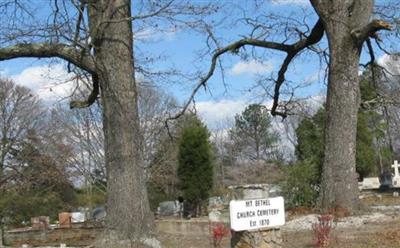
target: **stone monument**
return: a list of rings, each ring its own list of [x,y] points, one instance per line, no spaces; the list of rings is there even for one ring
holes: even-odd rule
[[[275,228],[265,228],[254,230],[232,231],[231,248],[282,248],[282,241],[281,232],[279,228],[273,227]],[[232,200],[249,200],[265,198],[269,197],[269,193],[270,186],[266,184],[252,184],[248,185],[230,186],[232,193]]]

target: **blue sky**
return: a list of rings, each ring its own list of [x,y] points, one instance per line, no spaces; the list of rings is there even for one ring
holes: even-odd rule
[[[253,102],[263,102],[267,103],[270,99],[258,97],[266,93],[258,88],[253,88],[256,81],[261,75],[265,76],[271,74],[276,76],[283,58],[282,53],[274,52],[268,52],[258,61],[250,57],[245,61],[238,55],[227,54],[222,57],[225,73],[226,86],[222,82],[221,73],[218,69],[207,85],[210,91],[201,90],[196,97],[197,108],[209,126],[232,117],[243,110],[246,104]],[[155,55],[163,54],[166,59],[157,62],[152,66],[157,70],[173,67],[185,72],[200,72],[204,75],[207,71],[210,63],[210,54],[200,57],[195,53],[205,48],[205,35],[183,29],[166,27],[164,33],[149,27],[138,32],[136,45],[142,52]],[[19,83],[31,88],[46,100],[56,101],[67,96],[74,86],[67,83],[56,86],[61,81],[67,81],[71,75],[67,75],[65,65],[52,65],[49,69],[48,64],[50,60],[46,59],[16,59],[0,63],[0,73],[4,76],[12,77]],[[297,89],[296,94],[299,98],[325,94],[325,86],[323,82],[324,75],[317,56],[307,52],[307,55],[299,56],[291,65],[286,76],[288,81],[292,81],[294,85],[307,85],[307,87]],[[304,13],[308,14],[307,23],[312,27],[316,20],[316,16],[306,0],[271,0],[263,8],[254,10],[259,12],[268,11],[280,15],[296,18]],[[180,79],[179,83],[169,84],[158,84],[161,88],[174,96],[180,103],[184,103],[197,81],[193,80]],[[215,30],[216,37],[221,37],[221,46],[225,45],[242,37],[241,35],[250,33],[248,27],[240,23],[233,25],[225,25],[220,29]],[[228,23],[240,16],[240,11],[234,10],[229,17],[222,14],[213,16],[216,20],[223,18]],[[228,4],[238,4],[244,9],[253,7],[252,1],[232,1],[221,1]],[[326,47],[326,40],[321,41],[321,47]],[[257,49],[258,54],[265,52],[265,50]],[[47,11],[42,10],[41,16]],[[274,38],[279,42],[279,36]],[[368,59],[364,55],[363,59]]]

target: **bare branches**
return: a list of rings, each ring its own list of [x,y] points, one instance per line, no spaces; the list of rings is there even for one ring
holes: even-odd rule
[[[142,15],[134,16],[129,17],[116,20],[104,20],[99,23],[98,26],[105,24],[114,23],[124,22],[128,21],[132,21],[136,20],[145,19],[156,16],[160,15],[160,14],[171,6],[171,4],[176,0],[171,0],[166,4],[163,6],[162,6],[157,10],[153,12]]]
[[[166,4],[163,6],[162,6],[157,10],[151,13],[146,14],[142,15],[134,16],[131,17],[131,20],[135,20],[144,19],[156,16],[158,15],[168,8],[174,1],[175,0],[171,0]]]
[[[281,43],[249,38],[245,38],[235,42],[225,47],[217,49],[212,56],[210,68],[205,76],[201,78],[199,82],[193,90],[188,100],[185,104],[180,112],[166,120],[166,126],[168,126],[168,121],[171,120],[176,119],[183,115],[184,113],[190,105],[199,89],[203,86],[204,87],[213,74],[220,56],[228,52],[237,53],[239,49],[245,46],[250,46],[259,47],[286,52],[287,55],[278,73],[278,77],[275,82],[275,86],[273,100],[273,105],[270,113],[274,116],[278,115],[284,118],[287,116],[287,112],[278,110],[279,102],[280,88],[285,80],[285,74],[289,65],[298,53],[307,47],[317,43],[322,39],[324,32],[323,22],[319,19],[313,28],[309,36],[304,38],[293,44],[289,45]]]
[[[33,43],[31,44],[19,44],[3,48],[0,48],[0,61],[23,57],[34,57],[43,58],[56,57],[61,58],[91,73],[95,73],[95,66],[91,56],[73,47],[64,44],[38,43]]]
[[[97,98],[99,94],[99,80],[96,71],[95,65],[93,60],[90,55],[86,54],[84,50],[79,50],[73,47],[62,44],[39,43],[35,44],[19,44],[12,46],[4,48],[0,48],[0,61],[5,60],[22,57],[56,57],[61,58],[88,72],[92,74],[93,88],[91,93],[85,101],[71,101],[70,108],[82,108],[87,107],[94,103]]]
[[[99,79],[97,75],[97,74],[93,73],[92,76],[93,88],[90,94],[86,100],[82,101],[71,101],[70,104],[70,109],[79,108],[85,108],[91,106],[96,100],[99,94]]]

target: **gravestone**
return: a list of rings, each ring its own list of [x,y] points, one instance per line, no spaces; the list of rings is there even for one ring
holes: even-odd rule
[[[31,219],[32,229],[36,229],[34,230],[41,229],[48,229],[50,221],[50,220],[49,216],[39,216],[37,217],[32,217]]]
[[[367,177],[362,180],[361,188],[362,190],[379,189],[381,184],[379,178],[380,177]]]
[[[62,228],[70,228],[71,226],[71,214],[68,212],[61,212],[63,213],[59,213],[58,218],[59,216],[59,227]]]
[[[101,207],[96,207],[92,212],[91,216],[93,220],[97,221],[101,221],[106,219],[105,218],[107,214],[106,215],[106,210],[104,206],[99,206]]]
[[[158,208],[157,209],[157,214],[160,216],[165,216],[163,217],[170,216],[181,216],[183,211],[183,202],[181,202],[177,200],[178,201],[165,201],[160,203]]]
[[[232,230],[231,248],[282,248],[282,241],[281,232],[279,227],[265,228],[260,228],[260,226],[255,229],[251,230],[241,230],[240,226],[235,227],[239,231]],[[248,185],[233,186],[229,187],[232,191],[232,197],[233,201],[240,205],[243,200],[246,207],[246,202],[253,202],[250,204],[255,206],[253,207],[258,207],[256,203],[257,199],[268,199],[269,195],[270,186],[266,184],[252,184]],[[236,217],[240,219],[241,215],[236,212]],[[241,213],[247,216],[246,210]],[[251,211],[249,211],[248,215],[252,215]],[[257,216],[257,212],[253,214]],[[232,223],[232,215],[231,217],[231,225]],[[266,224],[264,221],[262,224]],[[230,213],[231,215],[234,213]]]
[[[387,172],[383,172],[380,176],[380,180],[381,184],[380,189],[387,189],[391,187],[392,187],[392,177],[393,177],[391,173],[386,171]]]
[[[85,219],[86,214],[83,212],[72,212],[71,215],[71,223],[82,223],[86,221],[86,217]]]
[[[223,199],[219,196],[217,197],[213,197],[209,198],[208,208],[210,211],[214,209],[220,209],[224,208],[223,203],[224,205]]]
[[[392,187],[396,187],[394,188],[400,187],[400,178],[399,169],[400,165],[397,160],[395,160],[393,165],[391,166],[394,170],[394,175],[392,179]]]
[[[222,219],[221,212],[215,209],[211,210],[213,211],[210,211],[208,215],[210,223],[211,222],[222,222]]]

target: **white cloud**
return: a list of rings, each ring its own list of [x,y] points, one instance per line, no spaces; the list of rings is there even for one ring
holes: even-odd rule
[[[176,28],[172,28],[164,30],[155,28],[145,28],[147,29],[140,30],[134,33],[134,39],[137,40],[144,42],[150,42],[169,41],[173,41],[175,38],[178,31]]]
[[[196,108],[200,116],[209,128],[212,129],[218,128],[222,126],[226,126],[226,123],[231,124],[233,120],[235,115],[242,112],[246,108],[247,102],[243,100],[221,100],[219,101],[205,101],[196,103]]]
[[[10,76],[18,84],[30,88],[34,92],[44,101],[49,102],[56,101],[71,95],[75,87],[73,80],[74,75],[72,73],[68,73],[60,63],[55,65],[47,66],[37,66],[29,67],[24,70],[19,74]]]
[[[400,55],[389,55],[385,54],[378,59],[378,64],[386,68],[386,69],[391,75],[396,76],[400,75]]]
[[[251,75],[263,73],[270,72],[272,71],[274,67],[272,63],[272,62],[269,61],[265,63],[262,63],[258,61],[254,60],[249,60],[251,61],[241,61],[237,63],[232,67],[230,71],[232,75],[249,74]]]
[[[279,5],[304,5],[302,6],[309,4],[309,0],[271,0],[272,4]]]

